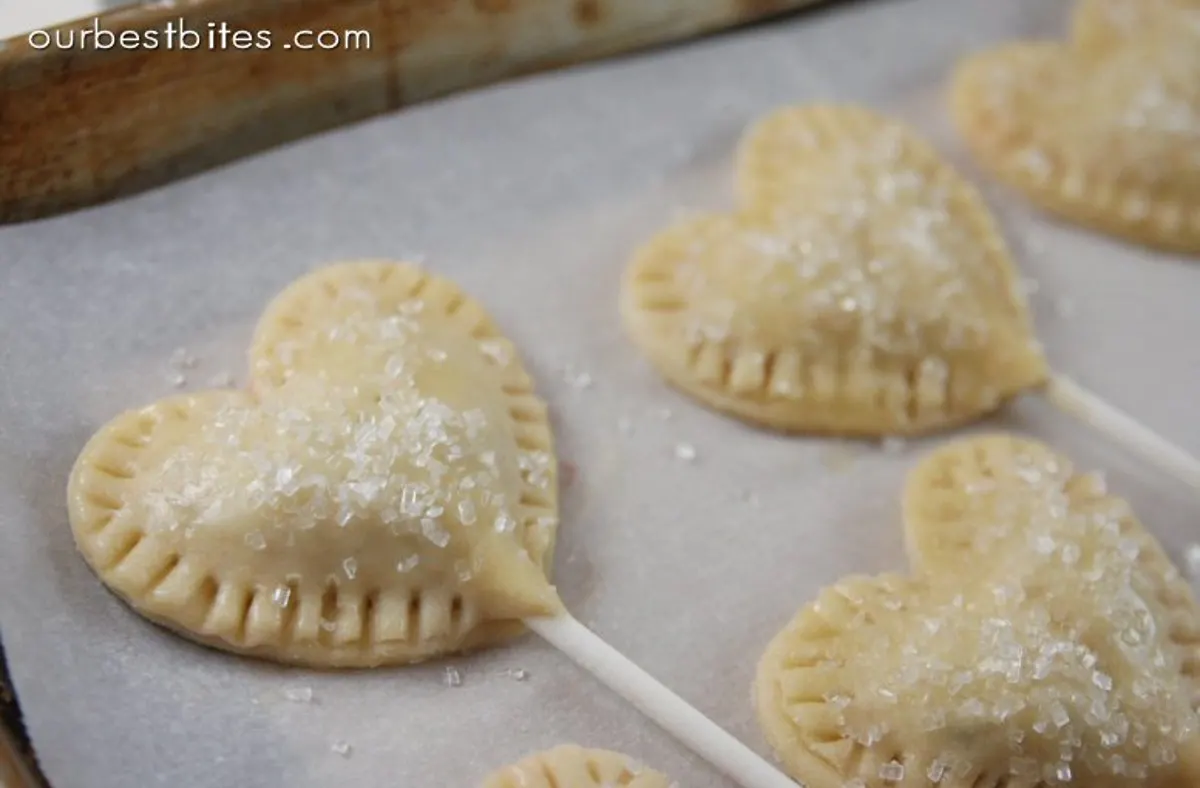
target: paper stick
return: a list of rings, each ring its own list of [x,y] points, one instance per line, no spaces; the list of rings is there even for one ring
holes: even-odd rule
[[[556,617],[525,619],[526,625],[690,748],[744,788],[796,788],[796,783],[617,651],[571,616],[565,613]]]
[[[1164,471],[1173,475],[1195,489],[1200,489],[1200,460],[1143,425],[1134,418],[1110,405],[1069,379],[1055,375],[1044,388],[1045,397],[1059,409],[1077,418],[1124,447],[1138,454]]]

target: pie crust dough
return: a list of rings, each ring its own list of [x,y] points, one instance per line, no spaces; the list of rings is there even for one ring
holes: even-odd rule
[[[520,632],[519,617],[556,610],[557,597],[548,581],[557,526],[557,469],[548,414],[517,354],[479,304],[451,282],[404,263],[367,261],[331,265],[294,282],[270,303],[256,330],[250,354],[252,391],[212,391],[181,395],[118,416],[92,436],[73,467],[68,492],[70,520],[78,550],[104,583],[145,617],[208,646],[283,662],[325,667],[350,667],[405,663],[494,643]]]
[[[489,776],[481,788],[618,788],[678,788],[678,784],[669,782],[665,776],[647,768],[619,753],[593,749],[584,749],[575,745],[562,745],[551,750],[530,756]]]
[[[914,569],[927,574],[949,574],[957,571],[976,572],[970,556],[990,553],[997,537],[1004,533],[1011,538],[1015,527],[1025,528],[1030,519],[1054,504],[1054,499],[1065,494],[1072,506],[1083,506],[1105,491],[1100,474],[1076,474],[1072,465],[1047,445],[1008,434],[994,434],[952,443],[928,455],[909,473],[902,496],[905,539],[909,560]]]
[[[1163,26],[1181,23],[1196,24],[1195,12],[1200,11],[1200,0],[1079,0],[1071,22],[1073,47],[1082,54],[1092,56],[1102,55],[1127,43],[1129,39],[1150,32],[1163,32]],[[1177,15],[1189,13],[1193,14],[1190,18]]]
[[[965,141],[983,166],[1043,209],[1082,226],[1158,249],[1188,253],[1200,253],[1200,4],[1193,0],[1084,0],[1076,10],[1072,41],[1066,44],[1035,42],[1010,44],[970,57],[958,67],[951,95],[952,114]]]
[[[710,406],[750,422],[784,431],[868,436],[924,433],[976,420],[1049,376],[1010,255],[993,219],[977,192],[906,126],[852,105],[782,108],[759,121],[742,140],[738,157],[739,213],[690,219],[665,230],[636,252],[623,278],[621,313],[630,336],[669,382]]]
[[[759,665],[755,689],[757,709],[764,734],[791,774],[812,788],[935,784],[955,788],[1080,784],[1090,786],[1182,786],[1195,784],[1197,757],[1196,677],[1200,669],[1200,614],[1190,588],[1124,501],[1107,493],[1099,475],[1076,473],[1070,461],[1042,444],[1003,435],[988,435],[952,443],[928,456],[911,475],[905,494],[905,518],[915,575],[853,576],[826,589],[773,639]]]

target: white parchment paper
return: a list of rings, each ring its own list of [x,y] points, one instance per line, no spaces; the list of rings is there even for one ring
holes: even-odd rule
[[[955,58],[994,41],[1062,31],[1068,3],[1045,0],[878,0],[842,5],[729,37],[512,84],[420,107],[299,144],[120,203],[0,232],[0,625],[21,701],[46,773],[56,788],[346,786],[471,786],[493,768],[563,741],[616,749],[645,760],[691,787],[730,787],[726,780],[535,638],[480,655],[421,667],[332,675],[277,667],[203,650],[145,623],[105,592],[73,550],[64,501],[68,468],[89,434],[118,411],[171,393],[171,353],[182,346],[200,362],[185,373],[191,388],[228,369],[239,377],[250,330],[264,303],[289,281],[324,262],[361,256],[420,258],[480,297],[522,349],[555,413],[562,458],[578,465],[578,479],[566,492],[557,573],[565,600],[596,631],[750,745],[765,751],[749,703],[754,664],[768,639],[818,588],[847,573],[903,568],[897,497],[904,473],[932,442],[910,443],[900,454],[832,441],[778,438],[713,415],[665,388],[621,335],[615,308],[619,274],[632,248],[683,209],[731,204],[731,148],[745,124],[779,104],[830,99],[868,102],[921,125],[955,160],[966,164],[944,118],[940,94]],[[1155,255],[1046,221],[989,186],[1028,276],[1036,280],[1039,328],[1057,366],[1194,452],[1199,452],[1200,262]],[[1176,557],[1198,535],[1196,498],[1036,401],[1019,404],[1006,424],[1054,442],[1089,467],[1103,468]],[[696,447],[694,463],[674,457],[681,441]],[[462,672],[461,687],[444,685],[447,664]]]

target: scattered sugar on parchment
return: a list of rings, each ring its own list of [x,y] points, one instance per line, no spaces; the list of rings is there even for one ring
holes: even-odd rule
[[[314,703],[314,692],[312,688],[308,686],[299,687],[289,688],[284,691],[284,697],[289,701],[296,703]]]
[[[179,347],[174,350],[170,356],[169,363],[172,369],[181,370],[191,369],[195,368],[198,362],[196,358],[184,347]]]
[[[221,371],[213,375],[208,381],[208,387],[221,389],[234,387],[235,383],[234,376],[229,371]]]
[[[187,382],[187,371],[195,368],[198,362],[196,358],[184,347],[179,347],[172,352],[168,360],[168,381],[173,388],[183,388]]]
[[[572,388],[576,390],[584,390],[589,388],[593,385],[594,381],[590,373],[576,368],[572,366],[568,366],[563,374],[564,381]]]
[[[509,669],[504,672],[505,676],[517,682],[524,682],[530,677],[527,671],[523,669]]]
[[[462,674],[456,667],[446,667],[444,670],[443,681],[444,685],[451,688],[455,688],[461,686],[463,682]]]
[[[691,443],[681,442],[674,447],[674,456],[681,461],[690,463],[695,461],[697,457],[697,450]]]
[[[351,756],[353,748],[348,742],[340,740],[333,743],[330,748],[332,752],[344,758],[348,758]]]

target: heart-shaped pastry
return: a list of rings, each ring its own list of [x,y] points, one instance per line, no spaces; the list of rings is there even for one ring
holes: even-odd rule
[[[817,106],[779,110],[757,123],[742,141],[739,157],[739,185],[744,209],[735,215],[694,218],[664,231],[636,253],[623,279],[621,313],[631,336],[667,380],[713,408],[779,430],[855,435],[915,434],[973,421],[1049,375],[1008,250],[979,194],[906,126],[857,107]]]
[[[953,443],[929,455],[909,474],[902,498],[906,544],[910,562],[918,572],[943,575],[957,571],[979,572],[972,555],[990,555],[1000,543],[1030,532],[1029,521],[1066,506],[1078,512],[1098,501],[1109,507],[1122,505],[1119,499],[1104,497],[1104,483],[1099,474],[1077,474],[1070,463],[1044,444],[1007,434],[995,434]]]
[[[1132,38],[1149,33],[1156,34],[1170,34],[1172,26],[1200,24],[1197,15],[1200,10],[1200,0],[1079,0],[1072,21],[1072,41],[1077,51],[1087,55],[1101,55],[1107,51],[1122,45]]]
[[[662,774],[647,768],[621,754],[604,750],[586,749],[573,745],[563,745],[548,751],[526,757],[516,764],[504,768],[489,776],[481,788],[617,788],[677,788],[677,784],[671,782]]]
[[[257,327],[251,352],[252,392],[218,391],[176,396],[114,418],[87,443],[72,470],[68,493],[70,520],[78,548],[101,580],[141,614],[190,638],[217,648],[285,662],[334,667],[405,663],[495,642],[520,631],[519,618],[556,610],[557,597],[547,581],[557,526],[556,463],[548,415],[511,343],[504,339],[481,306],[452,283],[406,264],[363,262],[331,266],[300,279],[275,298]]]
[[[773,639],[759,666],[754,692],[764,734],[792,774],[811,788],[894,785],[981,788],[1075,784],[1094,786],[1183,786],[1195,784],[1200,726],[1195,707],[1200,658],[1200,608],[1155,539],[1136,520],[1125,502],[1108,494],[1097,475],[1075,473],[1069,460],[1043,445],[1005,436],[984,436],[950,444],[924,460],[909,479],[905,510],[915,576],[850,577],[825,590]]]
[[[1126,2],[1109,1],[1083,4],[1076,18],[1074,45],[1015,43],[971,57],[958,67],[951,94],[952,115],[965,141],[985,168],[1046,210],[1081,225],[1156,248],[1192,253],[1200,252],[1200,4],[1166,0]]]

